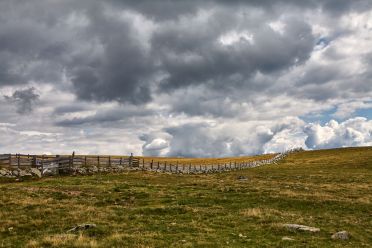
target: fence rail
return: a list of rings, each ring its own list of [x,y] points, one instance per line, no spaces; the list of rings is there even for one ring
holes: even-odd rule
[[[43,173],[52,171],[56,174],[63,173],[79,173],[83,174],[91,172],[104,171],[114,171],[124,169],[144,170],[161,172],[180,173],[209,173],[236,170],[257,167],[262,165],[275,163],[282,159],[290,153],[296,152],[303,149],[293,149],[283,153],[279,153],[271,158],[267,159],[243,161],[233,161],[221,163],[200,164],[190,163],[182,163],[182,161],[171,162],[163,161],[146,160],[142,158],[130,156],[131,157],[109,156],[77,156],[73,153],[72,155],[36,155],[14,154],[0,154],[0,167],[11,170],[18,169],[28,169],[35,168],[39,170]]]

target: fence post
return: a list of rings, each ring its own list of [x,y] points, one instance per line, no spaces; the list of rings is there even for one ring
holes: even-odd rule
[[[84,159],[84,166],[87,166],[87,156],[85,156]]]
[[[143,171],[145,168],[145,162],[143,157],[142,162]]]
[[[111,157],[109,155],[109,167],[111,167]]]
[[[36,155],[33,155],[32,162],[32,167],[35,167],[36,169]]]
[[[72,169],[74,161],[75,152],[73,152],[70,158],[70,171],[72,171]]]
[[[132,152],[129,158],[129,167],[132,167],[133,159],[133,154]]]
[[[44,155],[43,154],[41,158],[41,162],[42,176],[44,172]]]
[[[100,158],[101,157],[97,156],[97,162],[98,168],[100,165]]]
[[[122,165],[122,157],[120,157],[120,161],[119,164]]]
[[[161,169],[160,168],[160,162],[158,160],[157,165],[157,170]]]
[[[167,166],[167,162],[165,162],[164,172],[165,171],[166,171]]]
[[[17,167],[19,170],[20,164],[20,155],[21,154],[18,154],[18,158],[16,154],[17,162]]]
[[[176,172],[178,172],[178,164],[179,162],[177,160],[176,165]]]

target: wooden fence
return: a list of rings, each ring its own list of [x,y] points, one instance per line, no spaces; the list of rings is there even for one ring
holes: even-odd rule
[[[87,173],[99,171],[107,171],[125,169],[131,169],[163,172],[178,173],[209,173],[236,170],[257,167],[262,165],[276,163],[291,153],[303,150],[297,148],[276,155],[267,159],[243,161],[233,161],[221,163],[201,164],[183,163],[178,161],[174,162],[147,160],[138,157],[102,156],[75,156],[75,154],[69,155],[35,155],[13,154],[4,154],[0,155],[0,168],[5,168],[10,170],[19,169],[25,169],[36,168],[40,170],[43,175],[46,170],[54,170],[58,173],[72,173],[76,172],[81,174],[83,169]]]
[[[140,159],[135,157],[122,157],[114,156],[116,157],[106,156],[86,156],[64,155],[36,155],[14,154],[2,154],[0,157],[0,168],[13,169],[23,169],[36,168],[41,170],[50,168],[67,169],[75,167],[97,166],[98,167],[110,167],[115,166],[140,167]]]

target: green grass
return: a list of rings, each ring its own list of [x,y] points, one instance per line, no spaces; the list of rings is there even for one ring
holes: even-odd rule
[[[301,152],[290,155],[278,165],[272,165],[226,173],[206,175],[174,175],[145,172],[131,172],[119,174],[102,174],[90,176],[58,177],[16,182],[3,181],[0,185],[0,247],[372,247],[372,147]],[[282,227],[286,223],[303,224],[321,228],[319,233],[292,232]],[[70,228],[83,223],[95,223],[97,228],[75,233],[66,233]],[[330,239],[333,232],[345,230],[352,234],[348,241],[337,241]],[[247,176],[248,180],[244,181],[236,180],[239,175]],[[295,241],[282,241],[283,236],[291,237]]]

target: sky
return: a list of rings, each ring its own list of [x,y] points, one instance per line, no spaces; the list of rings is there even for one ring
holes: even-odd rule
[[[132,1],[128,0],[33,0],[0,0],[0,153],[77,154],[130,154],[152,156],[206,157],[240,156],[284,151],[296,147],[311,149],[372,145],[372,0],[310,0],[306,1],[286,0],[191,0],[187,1],[155,0]]]

